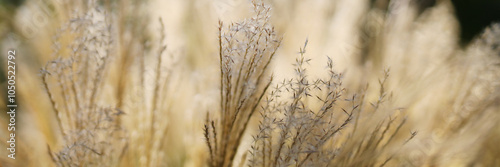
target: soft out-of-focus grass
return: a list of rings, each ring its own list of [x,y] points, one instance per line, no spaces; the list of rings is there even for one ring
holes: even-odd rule
[[[458,26],[449,1],[444,1],[418,15],[413,7],[406,4],[389,4],[388,11],[370,7],[367,1],[356,0],[314,1],[298,1],[270,0],[265,2],[271,7],[270,23],[283,40],[269,68],[276,82],[295,77],[293,64],[304,41],[308,39],[306,58],[312,58],[307,64],[309,78],[323,78],[329,74],[325,69],[327,56],[331,57],[335,71],[342,72],[345,94],[335,110],[350,109],[353,104],[345,101],[356,94],[356,103],[363,104],[359,111],[340,134],[322,148],[342,148],[331,166],[381,164],[392,155],[386,166],[408,165],[413,166],[498,166],[500,149],[495,142],[500,140],[499,71],[499,43],[500,28],[493,26],[464,49],[458,45]],[[226,23],[253,17],[251,3],[231,0],[167,1],[103,0],[94,5],[84,1],[48,1],[28,0],[16,10],[2,10],[0,26],[2,53],[13,47],[18,50],[16,85],[19,104],[17,131],[17,159],[14,161],[0,156],[0,166],[53,166],[58,163],[51,160],[48,147],[52,155],[75,143],[62,134],[54,108],[44,86],[40,72],[47,62],[57,60],[53,49],[54,43],[60,43],[63,58],[71,56],[71,49],[66,47],[79,42],[73,39],[90,34],[68,33],[62,34],[58,29],[96,8],[106,14],[91,16],[96,19],[109,18],[111,44],[108,49],[109,62],[103,72],[102,84],[94,104],[125,112],[116,120],[124,131],[124,147],[111,147],[112,152],[118,152],[118,166],[208,166],[209,152],[203,137],[203,126],[208,112],[211,118],[220,111],[219,49],[217,30],[219,19]],[[260,117],[256,114],[249,124],[232,165],[242,164],[241,159],[250,160],[250,152],[244,153],[253,145],[252,136],[258,135]],[[384,143],[390,140],[382,134],[392,118],[396,120],[386,134],[396,134],[386,148],[366,146],[372,134]],[[381,95],[378,80],[384,78],[384,69],[390,69],[390,76],[384,84],[387,99],[375,113],[370,103],[376,104]],[[0,137],[6,141],[7,117],[2,116]],[[37,12],[49,12],[45,23],[31,19]],[[60,91],[56,75],[48,85],[52,91]],[[68,99],[56,98],[57,108],[63,109],[63,103],[80,96],[76,95]],[[19,35],[19,45],[13,46],[14,41],[7,37],[10,32]],[[35,32],[26,39],[25,24],[33,27]],[[402,147],[402,143],[416,130],[417,135]],[[315,109],[320,105],[309,99],[309,107]],[[396,127],[405,119],[405,123],[396,132]],[[69,123],[63,121],[61,126],[69,128]],[[162,17],[164,29],[158,21],[158,17]],[[86,137],[79,141],[94,141]],[[365,152],[358,151],[365,146]]]

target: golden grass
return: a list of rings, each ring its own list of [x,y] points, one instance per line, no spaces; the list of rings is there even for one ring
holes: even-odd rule
[[[387,11],[371,7],[366,2],[346,0],[326,1],[285,1],[277,0],[245,2],[228,1],[138,1],[134,0],[116,1],[47,1],[27,0],[15,16],[1,11],[0,34],[2,38],[2,52],[14,44],[10,34],[18,35],[18,73],[18,93],[19,109],[17,131],[17,160],[0,157],[0,166],[280,166],[499,166],[500,149],[496,143],[500,138],[500,89],[499,24],[492,25],[466,47],[459,47],[457,24],[449,2],[445,0],[418,15],[415,8],[408,4],[388,4]],[[49,11],[46,24],[37,21],[36,31],[28,39],[23,27],[31,22],[28,16]],[[1,116],[0,138],[7,139],[7,120]]]

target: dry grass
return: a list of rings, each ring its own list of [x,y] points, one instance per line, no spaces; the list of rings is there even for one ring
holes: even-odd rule
[[[264,96],[272,81],[266,77],[268,67],[280,44],[281,40],[274,31],[274,28],[269,25],[269,13],[270,8],[261,3],[253,2],[255,15],[253,18],[224,27],[223,22],[219,22],[219,38],[220,80],[221,86],[220,95],[221,99],[220,104],[219,120],[208,118],[204,131],[210,154],[209,166],[232,166],[237,151],[252,116],[257,110],[260,102]]]
[[[342,75],[336,73],[333,69],[333,62],[329,58],[328,67],[329,78],[325,79],[311,80],[307,77],[306,67],[304,67],[309,60],[304,57],[307,41],[302,49],[300,49],[300,56],[296,61],[296,67],[295,71],[297,75],[294,79],[284,81],[276,86],[267,98],[260,113],[262,119],[259,126],[259,132],[254,138],[254,144],[251,150],[250,166],[316,166],[327,165],[331,159],[336,156],[335,149],[324,149],[329,141],[348,125],[352,118],[352,113],[358,106],[353,106],[349,111],[343,110],[338,110],[342,115],[335,113],[334,109],[344,92],[341,81]],[[283,94],[292,96],[284,99],[280,98]],[[317,102],[310,101],[309,98],[316,98]],[[320,106],[312,107],[317,104]]]
[[[58,146],[48,146],[49,155],[57,166],[98,166],[102,165],[111,166],[117,165],[123,154],[127,140],[123,129],[117,120],[124,113],[119,109],[103,104],[102,95],[102,81],[106,76],[107,67],[112,46],[109,18],[97,7],[89,10],[63,27],[58,34],[54,46],[54,56],[57,58],[51,61],[41,70],[43,83],[56,115],[57,128],[63,136],[62,147]],[[69,46],[65,46],[58,42],[62,38],[73,41]]]
[[[400,131],[406,120],[405,113],[401,112],[402,108],[392,109],[384,106],[390,99],[390,95],[384,87],[389,76],[389,70],[384,71],[384,76],[379,82],[379,96],[376,101],[368,102],[365,98],[365,91],[369,89],[367,85],[359,97],[355,94],[346,98],[344,94],[348,91],[342,85],[343,74],[335,72],[332,59],[328,58],[327,65],[327,78],[310,80],[305,67],[311,60],[304,57],[307,40],[304,47],[300,49],[300,56],[296,60],[295,67],[296,77],[289,80],[284,80],[275,87],[266,98],[265,103],[260,112],[261,118],[257,134],[253,138],[253,144],[250,150],[249,166],[383,166],[393,159],[399,158],[398,154],[403,146],[416,136],[416,131],[409,134],[406,140],[396,139],[395,135],[401,135]]]
[[[364,2],[347,0],[325,1],[303,1],[257,0],[247,3],[232,1],[139,1],[135,0],[113,1],[26,1],[15,17],[1,12],[0,33],[2,37],[2,51],[11,46],[10,33],[23,37],[23,16],[36,15],[38,10],[52,13],[46,25],[37,29],[38,35],[18,41],[18,81],[19,120],[16,133],[18,142],[16,161],[0,156],[0,166],[209,166],[217,167],[240,166],[499,166],[500,149],[496,143],[500,138],[500,75],[500,27],[497,23],[488,28],[469,45],[463,48],[459,44],[457,25],[447,0],[417,16],[415,7],[390,2],[385,12]],[[8,120],[1,118],[0,138],[5,139]],[[166,8],[159,22],[155,22],[157,8]]]

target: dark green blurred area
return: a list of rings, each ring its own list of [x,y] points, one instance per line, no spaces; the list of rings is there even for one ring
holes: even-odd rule
[[[487,27],[495,22],[500,22],[500,0],[452,0],[455,10],[456,15],[460,23],[461,31],[461,37],[462,43],[467,43],[475,37]]]
[[[13,29],[14,29],[12,20],[14,16],[14,11],[23,4],[26,0],[0,0],[0,10],[4,10],[0,12],[0,26],[4,26],[2,31],[0,32],[0,36],[2,39],[7,38],[9,34],[13,33]],[[7,86],[7,75],[6,77],[7,71],[7,59],[2,59],[0,66],[2,72],[0,74],[0,84],[1,88],[0,88],[2,96],[0,99],[7,104],[13,104],[17,105],[17,99],[19,98],[14,98],[16,103],[8,103],[7,92],[8,91]],[[16,82],[18,82],[19,74],[16,70]],[[8,115],[3,115],[1,118],[8,119]],[[15,50],[16,52],[16,59],[19,54],[19,50]],[[6,110],[5,106],[1,106],[2,111]],[[5,52],[1,54],[6,54]],[[13,48],[8,48],[11,49]],[[16,68],[17,70],[17,65]],[[16,87],[17,89],[17,84]],[[18,93],[16,96],[17,97]]]
[[[25,1],[26,0],[0,0],[0,4],[3,6],[8,7],[18,7],[22,5]]]
[[[500,22],[500,0],[451,0],[454,8],[455,14],[459,22],[460,26],[460,41],[462,45],[466,45],[485,29],[487,27],[496,22]],[[426,10],[433,7],[438,3],[447,0],[411,0],[411,4],[416,6],[420,15]],[[391,0],[371,0],[372,6],[383,10],[387,10]]]

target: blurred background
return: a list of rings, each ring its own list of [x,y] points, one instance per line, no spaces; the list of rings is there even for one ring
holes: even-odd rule
[[[0,75],[1,109],[6,112],[7,82],[7,50],[16,49],[16,96],[18,103],[16,127],[16,160],[7,159],[7,149],[0,149],[0,166],[57,166],[53,156],[65,149],[74,140],[59,132],[64,126],[70,132],[72,127],[59,125],[53,102],[60,108],[66,103],[87,95],[84,85],[92,78],[82,77],[74,97],[63,96],[50,98],[46,86],[56,92],[65,90],[54,72],[44,81],[43,69],[49,71],[55,60],[70,56],[79,44],[103,37],[105,42],[83,47],[98,52],[105,50],[106,61],[84,69],[94,69],[100,84],[95,99],[98,106],[107,106],[124,113],[117,122],[122,129],[123,137],[116,138],[116,143],[123,142],[125,146],[119,146],[109,151],[117,155],[90,166],[179,166],[205,166],[208,154],[202,130],[207,114],[218,111],[219,93],[218,20],[227,24],[253,16],[251,1],[245,0],[110,0],[88,1],[46,0],[1,0],[0,5],[0,48],[1,54]],[[308,40],[307,57],[312,59],[308,68],[310,77],[319,77],[325,74],[327,55],[333,59],[335,69],[345,75],[344,84],[350,95],[358,92],[370,84],[366,96],[373,101],[378,98],[378,79],[383,77],[385,68],[391,71],[387,88],[392,96],[391,106],[403,108],[408,120],[402,133],[418,130],[419,134],[402,155],[406,158],[397,162],[406,166],[500,166],[500,147],[497,143],[500,139],[500,25],[494,22],[500,20],[500,1],[493,0],[263,0],[271,9],[271,23],[284,39],[272,63],[271,71],[278,81],[295,76],[292,65],[305,41]],[[8,114],[0,114],[0,137],[2,141],[8,140]],[[63,116],[77,111],[77,109],[59,109]],[[62,76],[70,77],[74,74],[64,71]],[[249,147],[248,142],[239,148]],[[117,163],[107,162],[116,159]],[[90,22],[79,22],[86,19]]]

